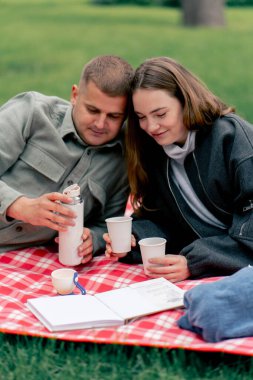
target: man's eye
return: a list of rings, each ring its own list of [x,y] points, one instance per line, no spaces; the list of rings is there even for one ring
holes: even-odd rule
[[[110,117],[111,119],[116,120],[120,118],[120,115],[112,115],[114,114],[110,115]]]
[[[96,109],[87,108],[88,112],[92,114],[94,114],[98,112],[98,110]]]

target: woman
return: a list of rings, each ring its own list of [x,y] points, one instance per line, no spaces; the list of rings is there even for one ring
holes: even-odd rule
[[[253,126],[236,115],[233,108],[226,105],[209,90],[200,80],[174,60],[164,57],[147,59],[136,71],[132,85],[132,107],[130,111],[126,142],[128,162],[128,172],[135,215],[133,226],[133,232],[137,240],[143,237],[154,235],[166,237],[167,241],[166,256],[162,259],[151,259],[149,270],[150,277],[162,276],[174,282],[190,278],[198,278],[210,276],[228,275],[253,262]],[[110,241],[107,235],[107,256],[116,255],[111,252]]]

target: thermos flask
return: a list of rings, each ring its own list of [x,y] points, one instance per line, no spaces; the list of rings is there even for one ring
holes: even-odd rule
[[[81,264],[82,257],[78,256],[78,252],[77,250],[79,246],[82,242],[83,226],[83,201],[80,194],[80,188],[77,184],[73,184],[65,189],[62,193],[73,199],[71,204],[63,204],[67,207],[73,210],[77,215],[74,226],[69,226],[67,231],[63,232],[59,232],[59,261],[64,265],[69,266],[73,266]]]

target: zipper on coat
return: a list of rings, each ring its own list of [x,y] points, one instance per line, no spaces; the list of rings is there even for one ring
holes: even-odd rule
[[[243,223],[243,224],[240,229],[239,236],[242,236],[243,235],[243,231],[246,223]]]
[[[253,200],[248,200],[249,204],[248,206],[243,207],[243,212],[245,212],[249,210],[253,209]]]

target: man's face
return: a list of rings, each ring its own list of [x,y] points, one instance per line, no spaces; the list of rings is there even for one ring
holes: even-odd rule
[[[98,87],[90,80],[86,85],[79,88],[75,85],[72,87],[71,102],[73,106],[72,117],[77,131],[79,135],[85,143],[95,146],[104,144],[115,138],[121,129],[125,116],[127,101],[127,96],[120,96],[112,97],[100,91]]]

